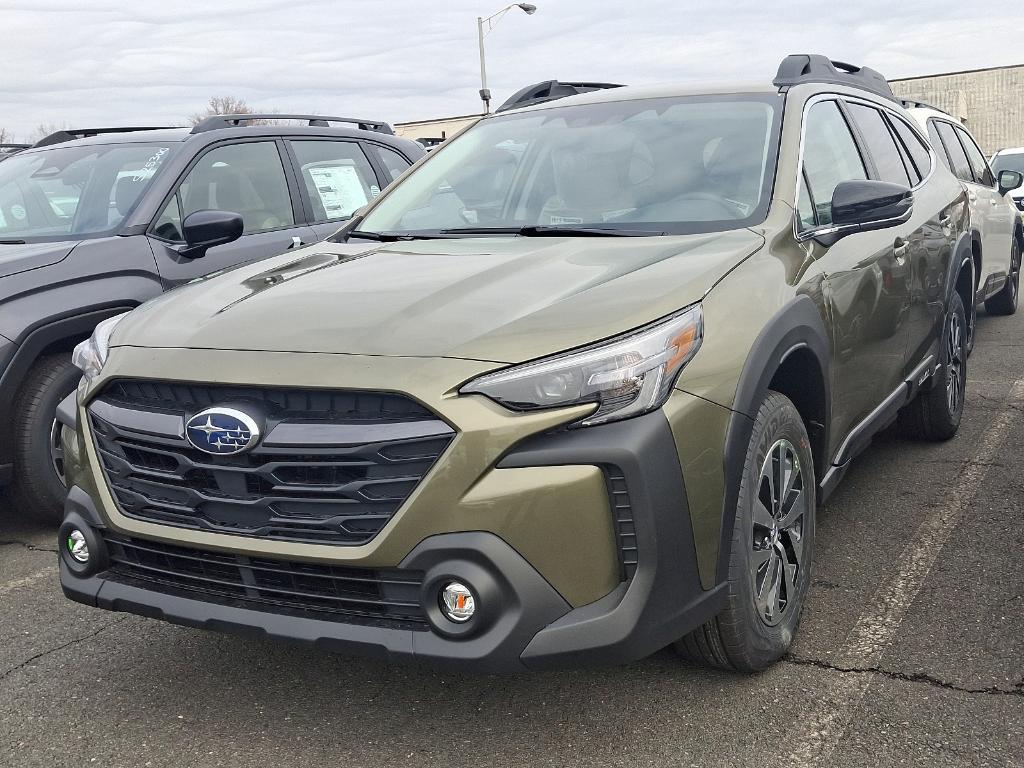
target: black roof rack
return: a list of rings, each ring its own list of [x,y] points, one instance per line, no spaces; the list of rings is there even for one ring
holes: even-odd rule
[[[556,80],[550,80],[533,84],[525,87],[515,93],[494,111],[499,112],[554,100],[573,95],[598,90],[622,87],[622,84],[591,82],[564,82]]]
[[[319,115],[281,114],[274,113],[258,114],[246,114],[213,115],[202,120],[192,128],[191,133],[195,134],[213,130],[238,126],[243,123],[255,120],[307,120],[310,127],[328,127],[330,123],[347,123],[357,125],[360,129],[373,131],[386,134],[394,134],[392,127],[386,122],[361,119]]]
[[[875,70],[829,59],[825,56],[817,54],[788,55],[781,63],[773,83],[781,89],[804,83],[825,83],[846,85],[859,88],[894,101],[899,101],[892,91],[885,77]]]
[[[78,139],[104,134],[119,133],[128,133],[141,131],[164,130],[174,128],[178,128],[182,126],[147,126],[143,127],[121,127],[99,128],[69,129],[63,129],[50,134],[36,142],[32,147],[43,147]]]
[[[927,103],[912,99],[899,99],[900,104],[905,108],[909,109],[912,108],[925,108],[930,109],[952,116],[948,111]]]

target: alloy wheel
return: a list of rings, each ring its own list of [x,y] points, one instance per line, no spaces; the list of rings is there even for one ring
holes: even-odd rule
[[[777,625],[797,603],[797,587],[802,573],[804,550],[804,525],[806,520],[808,495],[805,491],[803,474],[796,449],[788,440],[780,439],[773,444],[766,457],[760,472],[757,497],[754,503],[751,569],[755,607],[760,618],[769,626]]]
[[[52,424],[50,432],[49,449],[51,464],[61,484],[66,486],[65,467],[65,460],[63,446],[61,436],[61,424],[55,419]]]
[[[947,403],[950,415],[957,413],[962,395],[963,385],[963,346],[962,341],[963,329],[960,315],[951,311],[948,323],[947,346],[948,372],[946,385],[947,393]]]

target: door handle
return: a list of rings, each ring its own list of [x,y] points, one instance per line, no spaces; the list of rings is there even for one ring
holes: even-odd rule
[[[903,238],[897,237],[894,243],[893,253],[896,261],[901,266],[905,264],[906,258],[909,248],[909,242]]]
[[[289,250],[302,247],[305,245],[302,241],[300,237],[293,235],[291,244],[288,248]]]

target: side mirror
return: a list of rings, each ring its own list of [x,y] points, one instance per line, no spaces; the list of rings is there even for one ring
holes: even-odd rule
[[[234,241],[242,235],[244,226],[242,217],[238,213],[216,210],[199,210],[187,215],[182,223],[183,236],[186,244],[178,249],[179,255],[191,259],[202,258],[210,248]]]
[[[840,228],[840,235],[860,231],[868,231],[890,227],[908,220],[913,210],[914,198],[911,190],[903,185],[875,180],[842,181],[834,190],[831,208],[833,226]]]
[[[1009,192],[1020,187],[1024,184],[1024,175],[1019,172],[1011,170],[1002,170],[998,176],[998,192],[1000,196],[1004,195]]]

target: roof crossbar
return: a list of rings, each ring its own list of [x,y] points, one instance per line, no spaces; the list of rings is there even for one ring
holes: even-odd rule
[[[330,116],[301,114],[257,113],[251,114],[237,114],[213,115],[202,120],[192,128],[191,133],[195,134],[213,130],[239,126],[244,123],[259,120],[297,120],[308,121],[308,125],[312,127],[328,127],[330,123],[345,123],[357,125],[360,129],[373,131],[386,134],[394,134],[392,127],[386,122],[362,119]]]

